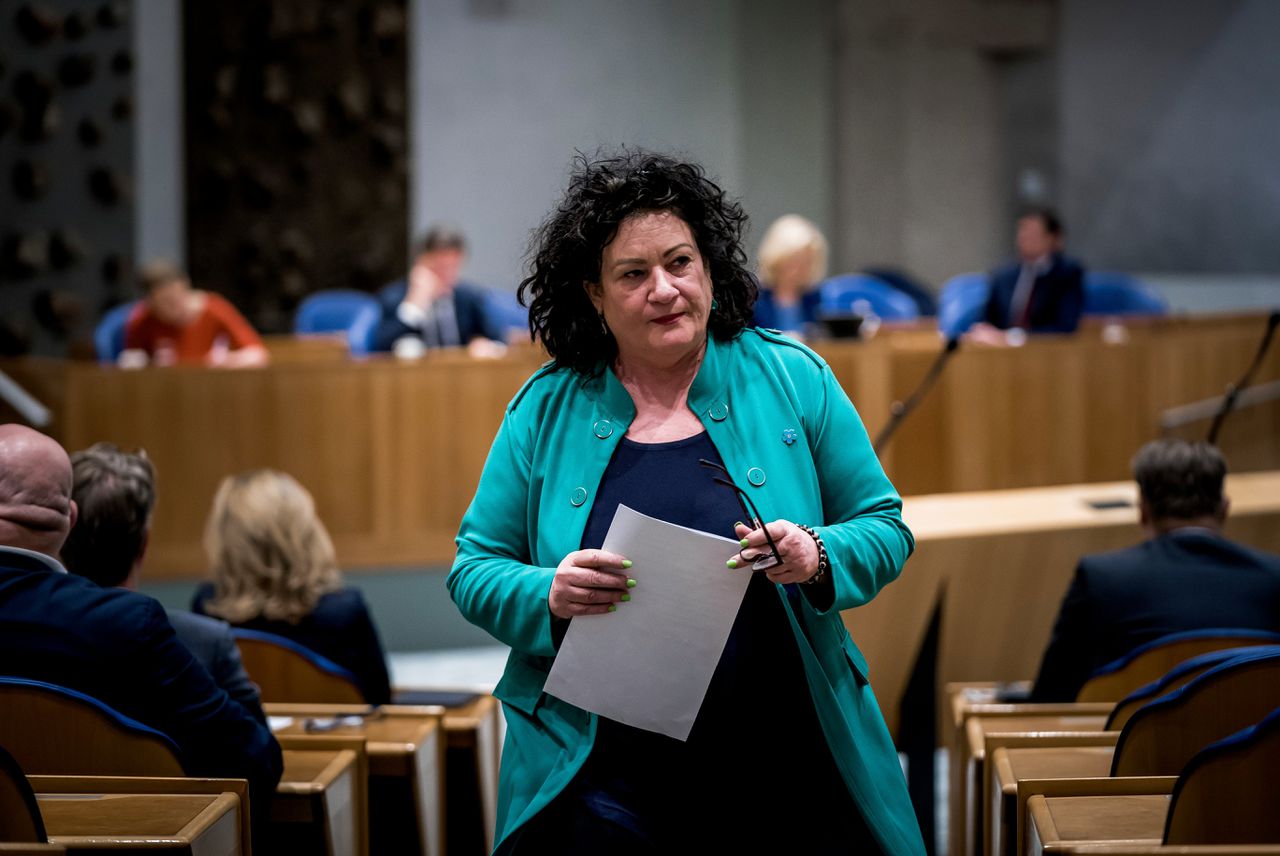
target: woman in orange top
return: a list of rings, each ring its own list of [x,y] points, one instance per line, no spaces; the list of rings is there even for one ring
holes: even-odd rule
[[[227,300],[216,294],[192,288],[189,278],[178,268],[165,262],[155,262],[141,269],[140,280],[146,295],[130,315],[126,325],[125,349],[120,358],[121,366],[195,364],[236,368],[265,365],[268,355],[258,335],[244,318]]]

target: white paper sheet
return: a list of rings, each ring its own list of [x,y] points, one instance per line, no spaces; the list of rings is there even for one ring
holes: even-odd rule
[[[574,618],[558,652],[544,691],[576,706],[632,726],[686,740],[694,722],[737,615],[752,573],[749,569],[728,569],[725,562],[739,550],[737,541],[666,523],[620,505],[602,546],[633,561],[629,576],[637,581],[630,602],[619,604],[616,613]]]

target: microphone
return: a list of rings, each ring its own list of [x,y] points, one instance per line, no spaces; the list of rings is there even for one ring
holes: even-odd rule
[[[900,425],[921,402],[929,390],[936,382],[949,359],[959,349],[960,339],[958,334],[948,338],[919,385],[905,401],[894,401],[890,407],[890,419],[875,439],[873,447],[878,456]]]
[[[1241,393],[1250,385],[1253,376],[1261,364],[1269,348],[1277,328],[1280,324],[1280,308],[1271,311],[1267,321],[1267,325],[1255,357],[1238,382],[1229,386],[1219,409],[1214,418],[1207,436],[1207,442],[1216,445],[1218,436],[1227,416],[1232,412]]]

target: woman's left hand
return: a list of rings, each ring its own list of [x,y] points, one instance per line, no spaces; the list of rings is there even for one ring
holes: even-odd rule
[[[781,584],[805,582],[817,573],[820,559],[817,545],[810,535],[788,520],[779,519],[765,525],[777,548],[781,562],[761,571],[773,582]],[[745,542],[742,551],[730,559],[730,567],[741,567],[749,570],[753,562],[762,556],[768,555],[769,547],[763,528],[756,528],[740,523],[735,526],[736,535]]]

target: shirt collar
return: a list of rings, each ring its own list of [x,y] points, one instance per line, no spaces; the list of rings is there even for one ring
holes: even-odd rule
[[[52,571],[65,574],[68,573],[67,569],[56,559],[45,554],[21,548],[0,545],[0,553],[4,553],[15,554],[35,561]]]

